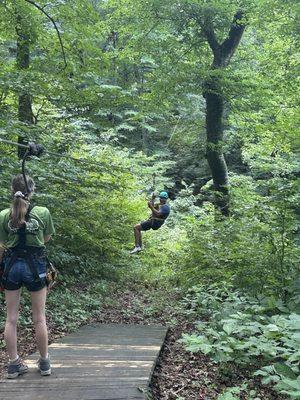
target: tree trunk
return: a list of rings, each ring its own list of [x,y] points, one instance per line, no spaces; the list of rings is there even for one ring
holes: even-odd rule
[[[206,101],[206,123],[207,145],[207,158],[212,174],[214,185],[217,192],[216,200],[216,204],[224,215],[229,215],[229,206],[228,171],[223,152],[223,122],[224,100],[220,78],[213,72],[217,69],[225,68],[229,63],[239,43],[245,28],[245,26],[241,21],[243,17],[242,11],[238,11],[235,15],[227,39],[221,44],[218,43],[212,24],[211,20],[205,20],[203,31],[212,50],[214,58],[211,69],[213,75],[207,79],[204,85],[203,95]]]
[[[25,70],[29,68],[30,62],[30,40],[29,33],[27,33],[23,26],[22,17],[18,15],[17,20],[18,23],[16,28],[17,38],[17,53],[16,57],[17,67],[20,70]],[[34,122],[31,99],[30,94],[25,90],[19,94],[18,105],[18,118],[20,122],[27,124],[33,124]],[[27,141],[25,137],[20,134],[18,138],[18,143],[23,144],[27,144]],[[25,152],[24,148],[18,148],[18,157],[22,158]]]
[[[223,153],[223,115],[224,101],[219,86],[220,86],[217,78],[213,78],[206,86],[204,94],[206,101],[206,129],[207,139],[206,154],[208,163],[211,170],[215,189],[217,192],[215,202],[218,207],[224,215],[228,215],[229,211],[228,199],[228,174],[227,165]]]

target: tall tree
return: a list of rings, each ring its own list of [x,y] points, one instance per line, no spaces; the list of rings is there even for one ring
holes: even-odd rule
[[[220,79],[220,75],[214,71],[225,68],[228,65],[238,46],[245,29],[244,16],[243,11],[239,10],[234,16],[230,30],[226,39],[221,44],[217,39],[212,21],[208,15],[205,16],[202,30],[213,53],[213,61],[211,67],[211,72],[205,81],[203,95],[206,101],[206,123],[207,145],[207,158],[212,174],[215,189],[223,195],[217,197],[217,202],[220,207],[223,214],[228,214],[228,172],[226,163],[223,152],[223,124],[224,102],[224,97],[222,93],[222,85]]]
[[[17,10],[16,21],[17,47],[16,61],[18,70],[25,70],[29,69],[30,63],[30,29],[24,18]],[[33,124],[34,122],[31,98],[30,94],[27,89],[23,89],[18,98],[18,117],[20,122],[27,124]],[[19,135],[18,140],[19,144],[26,144],[26,139],[23,135]],[[19,158],[22,158],[24,154],[24,149],[18,147],[18,154]]]

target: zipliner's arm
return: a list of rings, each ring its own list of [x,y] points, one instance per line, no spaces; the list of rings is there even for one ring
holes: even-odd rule
[[[155,217],[162,217],[162,216],[159,210],[158,210],[153,206],[152,202],[149,201],[148,203],[148,207],[150,208],[152,212]]]

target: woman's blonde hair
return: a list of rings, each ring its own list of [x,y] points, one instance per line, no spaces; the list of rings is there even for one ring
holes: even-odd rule
[[[29,206],[29,200],[34,190],[35,186],[33,179],[27,175],[26,178],[27,182],[30,193],[27,193],[26,185],[25,184],[23,175],[19,174],[13,178],[11,187],[12,189],[13,201],[11,205],[10,218],[11,223],[10,224],[12,228],[20,228],[25,221],[25,217]]]

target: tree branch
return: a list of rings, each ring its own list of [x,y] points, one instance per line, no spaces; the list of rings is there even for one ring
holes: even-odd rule
[[[32,112],[34,120],[34,124],[37,125],[39,114],[40,116],[40,113],[42,110],[46,102],[44,98],[40,107],[39,107],[35,115],[33,112]]]
[[[65,52],[62,40],[61,35],[58,28],[56,23],[52,17],[38,4],[31,0],[23,0],[26,2],[32,5],[42,12],[52,23],[57,33],[60,44],[60,45],[62,52],[64,63],[64,70],[67,66],[67,64]]]
[[[229,62],[239,44],[240,41],[246,26],[242,20],[244,16],[244,12],[242,10],[238,10],[234,16],[228,36],[221,45],[221,50],[222,66],[226,66]]]
[[[207,39],[209,45],[214,55],[215,55],[220,52],[220,44],[219,44],[217,39],[211,22],[209,22],[206,18],[206,20],[202,28],[202,30],[204,34]]]

